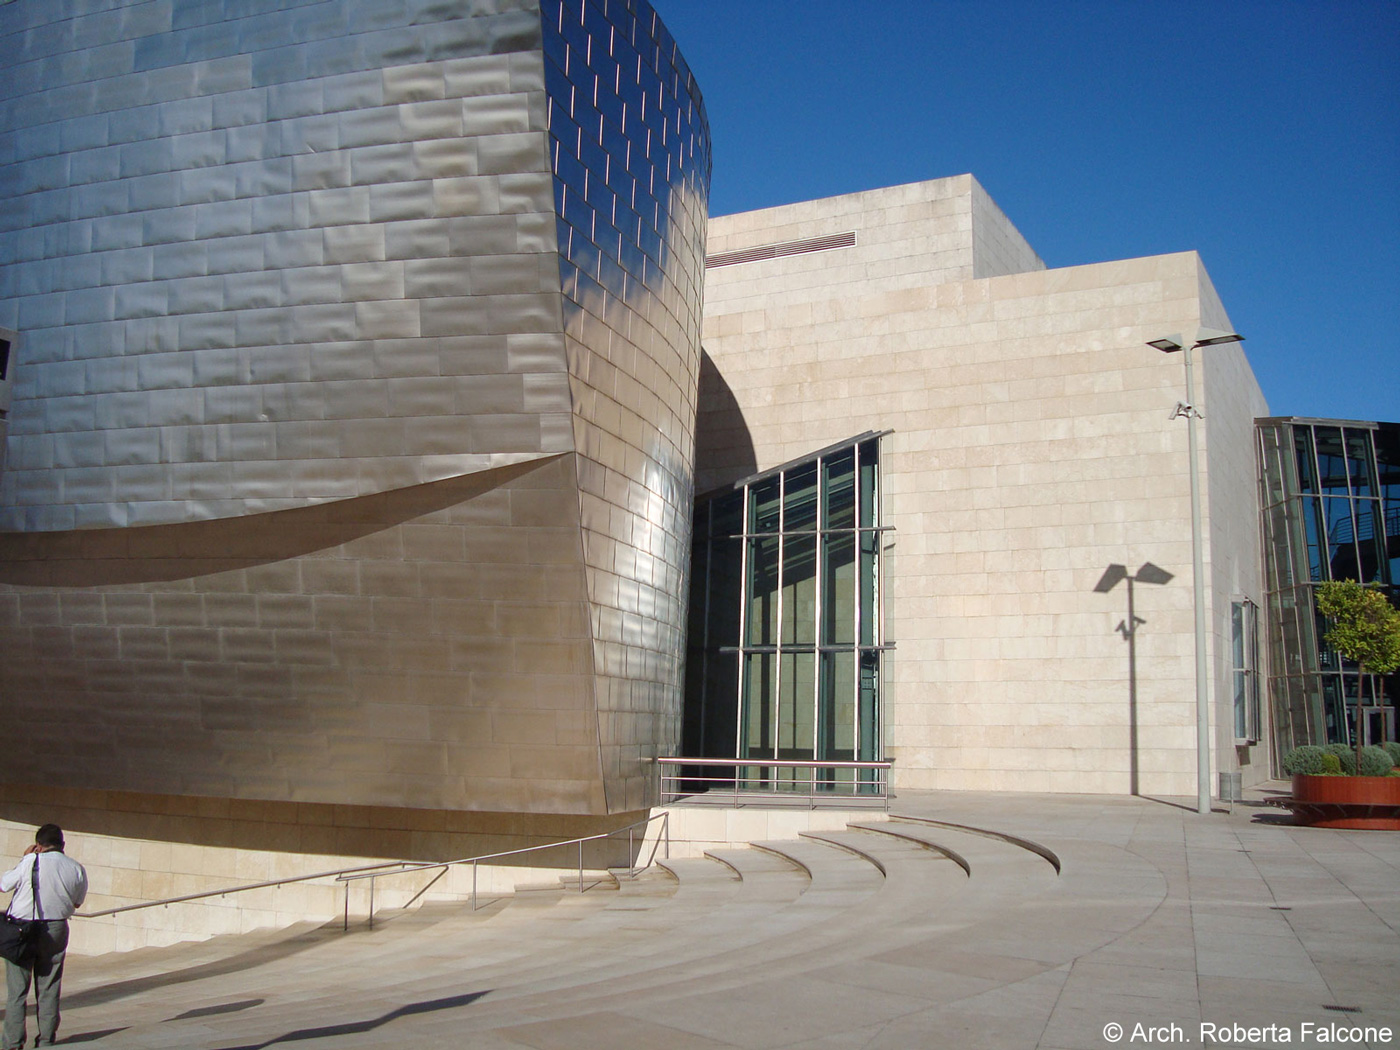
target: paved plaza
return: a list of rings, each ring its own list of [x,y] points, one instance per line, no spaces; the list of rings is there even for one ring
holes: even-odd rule
[[[1121,1045],[1380,1046],[1395,1045],[1400,1024],[1400,833],[1297,829],[1261,801],[1277,784],[1203,818],[1186,799],[926,793],[899,795],[887,823],[854,812],[850,829],[674,861],[614,890],[539,889],[480,909],[435,903],[344,934],[339,923],[70,961],[60,1041],[108,1050],[403,1047],[562,1050],[767,1048],[905,1050],[934,1048],[1081,1050]]]

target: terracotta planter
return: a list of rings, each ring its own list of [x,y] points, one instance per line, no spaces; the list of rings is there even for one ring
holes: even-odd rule
[[[1317,827],[1372,830],[1400,830],[1400,777],[1356,777],[1295,774],[1292,778],[1292,798],[1280,802],[1293,810],[1295,823]]]

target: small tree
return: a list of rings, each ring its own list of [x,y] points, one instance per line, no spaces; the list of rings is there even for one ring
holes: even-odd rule
[[[1355,744],[1357,758],[1356,769],[1361,770],[1362,728],[1362,711],[1364,695],[1364,677],[1367,670],[1384,676],[1400,668],[1400,612],[1393,607],[1378,586],[1343,580],[1322,583],[1317,589],[1316,600],[1318,610],[1332,622],[1324,640],[1328,646],[1358,665]]]

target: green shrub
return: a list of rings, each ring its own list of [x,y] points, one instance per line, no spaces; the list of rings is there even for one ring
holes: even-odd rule
[[[1336,756],[1341,766],[1341,771],[1344,775],[1351,776],[1355,775],[1356,769],[1356,762],[1355,749],[1352,745],[1343,743],[1326,744],[1325,751]]]
[[[1387,776],[1394,764],[1388,752],[1380,746],[1364,746],[1361,751],[1361,765],[1360,776]]]
[[[1324,750],[1322,756],[1323,773],[1329,775],[1342,775],[1342,769],[1340,761],[1336,755]]]
[[[1400,766],[1400,742],[1392,741],[1387,741],[1380,745],[1389,755],[1394,766]]]
[[[1282,764],[1284,772],[1290,775],[1297,774],[1306,774],[1317,775],[1328,771],[1325,767],[1325,758],[1332,757],[1322,746],[1312,745],[1303,745],[1294,748],[1285,755]]]
[[[1386,776],[1395,764],[1386,750],[1377,746],[1366,746],[1361,749],[1361,770],[1359,776]],[[1343,774],[1349,776],[1357,776],[1356,751],[1352,745],[1337,743],[1327,745],[1325,751],[1337,757]]]

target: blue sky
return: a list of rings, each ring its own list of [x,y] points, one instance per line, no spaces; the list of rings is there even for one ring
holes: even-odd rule
[[[713,215],[972,171],[1051,268],[1193,249],[1201,253],[1275,414],[1400,420],[1400,3],[1387,0],[653,0],[702,84],[714,142]]]

